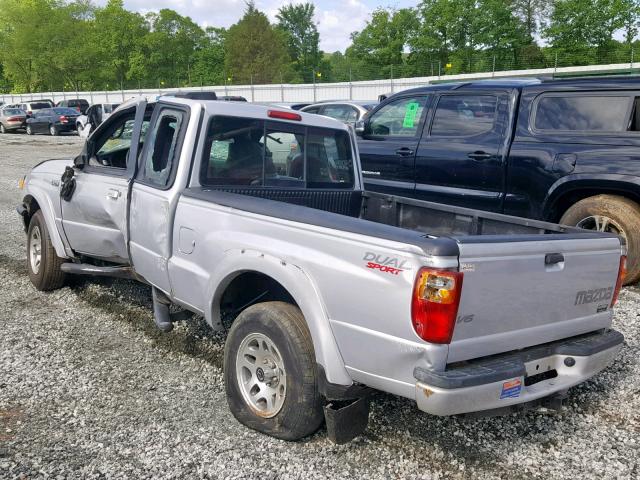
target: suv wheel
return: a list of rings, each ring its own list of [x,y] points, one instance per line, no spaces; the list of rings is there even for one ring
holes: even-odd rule
[[[56,136],[58,135],[58,131],[55,125],[50,125],[49,128],[49,132],[51,136]]]
[[[628,285],[637,282],[640,278],[640,205],[633,201],[621,196],[603,194],[581,200],[569,208],[561,218],[560,223],[575,226],[586,229],[614,233],[621,236],[625,239],[628,251],[627,256],[627,272],[624,283]]]
[[[248,427],[277,438],[288,440],[297,440],[313,433],[318,429],[323,419],[321,397],[317,385],[315,356],[311,337],[302,313],[296,306],[282,302],[265,302],[250,306],[239,315],[232,325],[225,345],[224,358],[224,376],[228,405],[236,419]]]

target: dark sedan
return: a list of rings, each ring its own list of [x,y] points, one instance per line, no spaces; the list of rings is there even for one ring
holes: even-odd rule
[[[32,135],[38,133],[48,133],[53,136],[55,136],[62,132],[76,132],[76,122],[79,112],[73,108],[63,107],[56,107],[52,108],[46,108],[35,112],[33,117],[27,119],[26,130],[28,135]]]

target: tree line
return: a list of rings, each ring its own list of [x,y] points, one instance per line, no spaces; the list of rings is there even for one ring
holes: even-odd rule
[[[122,0],[109,0],[103,8],[87,0],[0,0],[0,90],[8,92],[103,90],[211,85],[343,81],[541,67],[571,65],[630,62],[638,45],[638,26],[640,18],[640,0],[420,0],[415,8],[375,10],[362,30],[351,34],[351,45],[343,52],[321,52],[313,2],[280,7],[274,23],[249,0],[240,21],[228,28],[201,27],[190,18],[169,9],[143,14],[126,10]]]

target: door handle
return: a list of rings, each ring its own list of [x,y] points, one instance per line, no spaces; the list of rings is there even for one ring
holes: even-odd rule
[[[411,149],[407,147],[401,147],[395,151],[396,154],[402,156],[410,156],[414,154],[414,150]]]
[[[488,159],[492,157],[492,155],[483,151],[476,151],[474,152],[470,153],[466,156],[474,160],[484,160]]]
[[[106,196],[109,199],[116,200],[120,197],[121,193],[119,190],[113,189],[109,189]]]

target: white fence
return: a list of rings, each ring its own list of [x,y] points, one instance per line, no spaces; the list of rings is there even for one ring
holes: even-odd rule
[[[24,94],[0,94],[0,102],[11,103],[49,99],[57,102],[65,99],[80,98],[86,99],[91,103],[118,103],[133,97],[142,96],[152,99],[164,94],[196,90],[205,91],[214,91],[219,95],[238,95],[254,102],[310,102],[341,99],[362,100],[374,100],[381,94],[388,94],[428,84],[435,81],[448,80],[446,81],[492,78],[546,76],[557,74],[567,74],[624,73],[640,68],[640,62],[633,63],[521,70],[454,75],[333,83],[303,84],[280,84],[241,86],[215,86],[180,88],[103,91],[87,91],[47,92]]]

